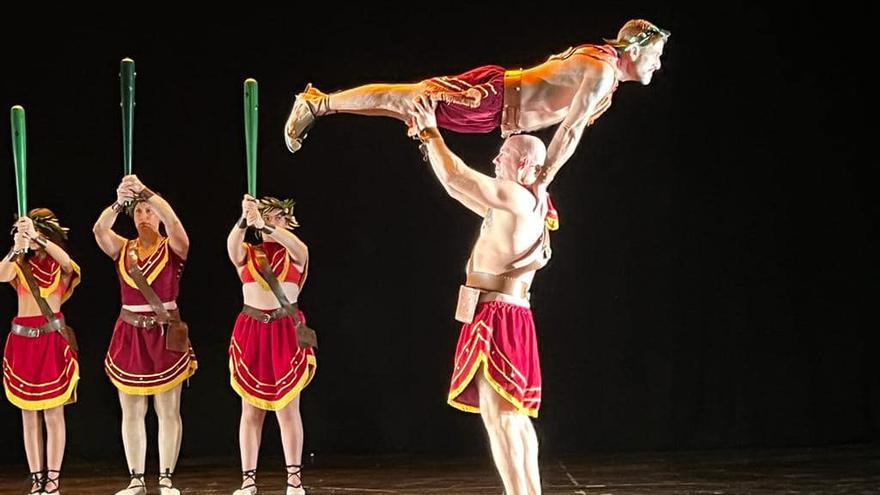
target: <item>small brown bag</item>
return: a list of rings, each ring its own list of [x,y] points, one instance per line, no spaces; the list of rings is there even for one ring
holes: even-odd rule
[[[481,290],[463,285],[460,286],[457,305],[455,315],[455,319],[460,322],[468,324],[472,322],[475,314],[476,307],[478,303]]]
[[[166,349],[170,351],[179,352],[188,352],[190,348],[190,343],[188,335],[188,327],[187,323],[179,319],[168,322],[166,329]]]

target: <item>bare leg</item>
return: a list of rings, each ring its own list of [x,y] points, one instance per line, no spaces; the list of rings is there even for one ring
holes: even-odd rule
[[[279,424],[287,469],[288,495],[297,495],[306,493],[302,487],[302,477],[301,473],[302,463],[303,435],[303,425],[299,407],[300,403],[300,395],[297,395],[287,406],[276,412]]]
[[[392,116],[401,120],[406,120],[406,116],[412,108],[412,103],[415,97],[426,88],[421,82],[411,84],[370,84],[328,95],[328,107],[327,111],[358,114],[363,115],[379,115]]]
[[[47,436],[46,441],[47,475],[46,491],[50,491],[59,489],[59,480],[66,442],[66,426],[64,414],[64,405],[44,411],[44,416],[46,427]]]
[[[524,471],[529,495],[539,495],[541,492],[541,484],[538,460],[539,445],[536,433],[530,417],[523,416],[524,425],[523,434],[523,439],[525,459],[524,460],[525,471]]]
[[[361,115],[390,117],[406,122],[415,97],[426,88],[423,83],[411,83],[409,84],[370,84],[328,95],[310,86],[297,97],[285,126],[285,141],[291,153],[300,149],[303,140],[317,117],[333,113],[347,113]]]
[[[146,396],[129,394],[119,391],[119,396],[122,413],[122,438],[128,466],[130,473],[143,475],[145,467],[146,443],[145,418],[148,405]],[[143,478],[137,478],[133,477],[128,488],[117,492],[117,495],[137,495],[146,493],[143,487]]]
[[[42,473],[43,469],[43,428],[41,415],[41,411],[22,410],[24,444],[28,465],[31,473]],[[41,488],[38,480],[34,480],[32,486],[32,490]]]
[[[182,383],[168,391],[154,396],[154,405],[158,419],[159,453],[160,464],[159,469],[160,473],[169,475],[160,480],[160,486],[171,488],[172,484],[170,476],[175,470],[182,438],[182,420],[180,414],[180,407]],[[163,490],[163,495],[170,495],[176,491]]]
[[[242,400],[242,412],[240,424],[239,439],[240,443],[242,472],[252,472],[257,469],[262,430],[266,414],[265,410],[257,408]],[[255,474],[250,479],[243,475],[242,487],[243,493],[250,493],[255,491],[255,487],[252,491],[244,491],[244,489],[255,486]]]
[[[505,488],[506,495],[524,495],[528,494],[524,462],[525,455],[524,434],[525,424],[529,418],[517,412],[515,408],[498,394],[485,379],[479,371],[475,379],[480,399],[480,412],[489,437],[493,458]]]

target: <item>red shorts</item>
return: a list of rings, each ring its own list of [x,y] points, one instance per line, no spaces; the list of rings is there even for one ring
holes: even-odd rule
[[[316,362],[314,351],[310,348],[301,348],[298,343],[295,323],[292,317],[286,317],[264,323],[242,313],[237,316],[229,348],[229,363],[232,388],[247,402],[255,407],[266,410],[281,410],[307,386],[315,374]],[[300,312],[299,317],[305,322],[305,316]]]
[[[504,90],[504,80],[505,68],[491,65],[476,68],[456,76],[443,76],[429,79],[423,82],[428,86],[427,94],[439,102],[435,112],[439,127],[462,133],[489,133],[501,125]]]
[[[537,418],[541,400],[541,376],[536,333],[530,308],[497,301],[479,303],[472,323],[463,325],[456,350],[454,368],[448,398],[449,405],[466,412],[479,413],[479,397],[477,388],[473,381],[479,371],[496,392],[516,408],[518,412]]]
[[[35,337],[22,336],[10,332],[6,341],[3,360],[3,383],[7,399],[19,408],[26,410],[44,410],[67,404],[76,402],[76,390],[79,379],[79,368],[77,356],[59,332],[51,332]],[[46,319],[40,315],[27,317],[15,317],[12,322],[27,327],[38,327],[46,324]]]
[[[172,389],[194,374],[198,363],[191,348],[188,352],[177,352],[166,349],[166,337],[162,327],[158,325],[147,328],[140,328],[125,322],[120,318],[116,323],[105,360],[105,371],[113,384],[122,392],[135,395],[151,395],[165,392]],[[153,315],[151,312],[142,314]]]

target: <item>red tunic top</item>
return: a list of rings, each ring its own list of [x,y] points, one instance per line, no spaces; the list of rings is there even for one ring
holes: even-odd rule
[[[153,252],[143,260],[138,259],[137,262],[149,284],[163,303],[175,301],[179,292],[179,283],[185,262],[169,245],[168,238],[162,238]],[[133,261],[128,251],[134,250],[135,256],[137,252],[135,240],[127,240],[121,251],[116,264],[116,268],[120,283],[121,293],[121,300],[123,305],[145,305],[149,303],[138,289],[135,282],[128,273],[127,269]]]
[[[247,244],[246,258],[246,262],[239,272],[242,283],[257,282],[266,290],[270,290],[268,285],[265,280],[261,277],[257,268],[256,254],[258,249],[266,254],[267,261],[280,282],[289,282],[300,285],[302,274],[294,265],[288,251],[281,244],[274,242],[264,242],[257,246]]]
[[[72,272],[69,278],[65,277],[60,264],[52,257],[47,254],[43,256],[33,256],[27,257],[26,261],[29,265],[39,288],[42,297],[46,298],[53,294],[61,295],[61,302],[66,301],[72,293],[74,288],[79,284],[81,271],[79,266],[71,260]],[[26,294],[30,292],[21,269],[21,258],[14,265],[16,277],[10,282],[19,294]]]

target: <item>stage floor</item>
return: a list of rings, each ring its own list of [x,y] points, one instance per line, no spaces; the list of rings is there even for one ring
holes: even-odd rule
[[[827,495],[880,494],[880,446],[850,446],[829,448],[658,453],[549,458],[541,459],[544,494],[620,495],[635,494],[669,495],[692,494],[819,494]],[[310,495],[349,494],[412,494],[501,495],[503,490],[487,458],[451,460],[381,456],[377,457],[345,457],[319,459],[305,470],[306,486]],[[181,463],[174,481],[184,494],[229,495],[238,485],[237,465],[234,460],[189,459]],[[113,466],[72,463],[66,467],[62,493],[66,495],[112,495],[126,484],[121,465]],[[259,494],[284,494],[282,462],[280,458],[265,458],[261,464]],[[23,466],[1,466],[0,471],[0,494],[25,494]],[[149,494],[157,494],[155,469],[151,466],[148,480]]]

